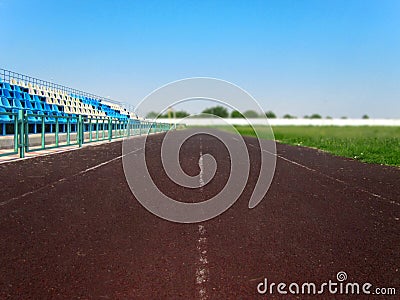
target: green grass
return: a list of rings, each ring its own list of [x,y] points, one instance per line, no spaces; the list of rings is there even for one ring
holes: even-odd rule
[[[365,162],[396,166],[400,166],[400,127],[386,127],[370,126],[354,127],[350,126],[346,127],[330,126],[275,126],[273,129],[276,140],[282,143],[300,146],[304,146],[316,148],[323,150],[338,156],[353,158]],[[243,135],[255,136],[254,132],[250,126],[235,126],[238,131]],[[268,131],[258,127],[261,133],[261,138],[268,138]]]

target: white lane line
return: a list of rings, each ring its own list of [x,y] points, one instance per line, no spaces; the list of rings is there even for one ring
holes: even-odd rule
[[[196,275],[196,282],[197,286],[198,298],[202,300],[208,299],[206,284],[208,280],[209,272],[208,266],[207,251],[207,244],[206,231],[203,225],[198,225],[199,238],[197,241],[197,249],[199,257],[199,261],[197,262]]]
[[[204,225],[198,225],[198,229],[199,237],[197,241],[197,249],[199,257],[199,261],[197,261],[196,276],[196,281],[198,297],[200,300],[208,299],[207,289],[206,288],[206,284],[209,278],[209,272],[207,254],[207,241],[206,230]],[[201,139],[200,137],[200,154],[199,165],[200,169],[199,180],[201,186],[200,188],[201,190],[204,184],[203,173],[203,159]]]
[[[353,188],[359,191],[367,194],[371,196],[379,199],[394,205],[400,206],[400,203],[393,200],[387,198],[383,196],[369,191],[359,186],[353,185],[342,180],[338,178],[331,176],[299,163],[291,160],[275,153],[275,154],[271,152],[266,150],[262,150],[263,152],[274,155],[279,158],[297,166],[301,167],[307,170],[329,179],[343,184],[351,188]],[[249,145],[254,148],[259,148],[251,144]]]
[[[36,193],[50,187],[51,188],[60,183],[61,182],[68,180],[75,177],[86,173],[101,167],[126,156],[134,153],[138,151],[142,150],[142,148],[139,148],[135,150],[106,161],[94,166],[81,171],[71,176],[63,178],[41,187],[35,190],[30,191],[23,194],[19,196],[0,202],[0,206],[3,206],[13,201],[18,200],[25,197]]]

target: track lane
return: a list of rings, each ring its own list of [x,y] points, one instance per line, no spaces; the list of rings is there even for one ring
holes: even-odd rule
[[[0,297],[5,298],[89,298],[93,299],[166,298],[196,298],[196,272],[198,257],[197,241],[199,234],[198,224],[177,224],[165,221],[149,213],[135,200],[124,180],[121,160],[115,160],[79,177],[72,177],[52,188],[27,197],[21,202],[11,203],[0,209],[1,243]],[[255,298],[257,283],[265,277],[278,281],[314,280],[318,282],[332,279],[340,269],[346,271],[352,280],[368,280],[380,286],[399,286],[398,266],[400,261],[399,209],[361,193],[356,188],[347,187],[278,158],[276,175],[268,195],[255,209],[249,210],[247,206],[257,171],[257,149],[248,148],[253,159],[249,183],[240,199],[224,214],[203,224],[207,231],[207,256],[209,272],[206,287],[209,299],[228,298]],[[229,167],[226,163],[219,167],[215,178],[201,191],[179,189],[161,174],[160,160],[152,159],[149,168],[154,177],[167,193],[183,201],[198,201],[215,194],[226,181]],[[199,174],[200,136],[185,144],[182,150],[182,168],[189,174]],[[219,162],[229,158],[221,145],[206,136],[201,136],[203,153],[213,154]],[[162,135],[151,137],[153,158],[157,156]],[[91,157],[102,158],[102,148],[93,147]],[[278,151],[294,151],[291,146],[278,145]],[[374,171],[377,181],[385,177]],[[250,138],[245,138],[248,145],[255,142]],[[69,160],[58,160],[62,164],[69,164]]]

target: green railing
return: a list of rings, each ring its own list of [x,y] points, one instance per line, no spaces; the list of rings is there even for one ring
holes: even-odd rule
[[[26,137],[24,147],[26,152],[56,148],[66,146],[79,145],[78,132],[72,133],[72,125],[76,128],[78,127],[79,117],[75,116],[51,116],[40,114],[26,113],[22,116],[25,129],[23,130]],[[29,134],[29,125],[33,125],[35,126],[40,125],[40,143],[34,146],[30,146],[30,139],[37,138],[37,134]],[[60,133],[60,127],[64,127],[62,131]],[[32,121],[32,117],[36,119],[36,121]],[[46,131],[46,127],[51,129]],[[50,143],[46,144],[46,139]]]
[[[0,112],[0,122],[2,126],[3,135],[7,134],[6,133],[6,125],[11,125],[14,127],[13,134],[8,136],[13,138],[8,138],[4,141],[7,143],[8,141],[11,145],[5,149],[1,149],[0,156],[10,155],[14,154],[18,154],[19,140],[19,124],[18,120],[19,120],[17,112]],[[8,120],[6,120],[2,118],[6,118]]]
[[[0,123],[3,127],[3,134],[0,138],[0,156],[16,154],[23,158],[27,152],[35,151],[68,146],[73,146],[82,147],[82,145],[87,143],[96,142],[141,135],[168,131],[175,128],[175,124],[153,122],[136,120],[131,119],[127,120],[120,120],[115,118],[78,116],[54,116],[32,113],[20,110],[14,112],[0,112]],[[9,116],[6,118],[1,116]]]

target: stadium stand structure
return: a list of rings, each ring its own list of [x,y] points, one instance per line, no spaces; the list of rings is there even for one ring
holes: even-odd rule
[[[165,131],[173,128],[173,124],[146,121],[140,118],[132,111],[127,108],[123,103],[60,85],[7,70],[0,69],[0,134],[6,142],[8,136],[13,136],[13,152],[0,152],[0,155],[14,154],[20,152],[21,157],[36,144],[40,144],[39,149],[69,145],[75,141],[77,145],[82,145],[82,143],[123,137],[138,134]],[[0,148],[7,148],[7,143],[2,143],[0,137]],[[49,138],[49,134],[55,134],[54,138]],[[66,143],[59,143],[62,139]]]

